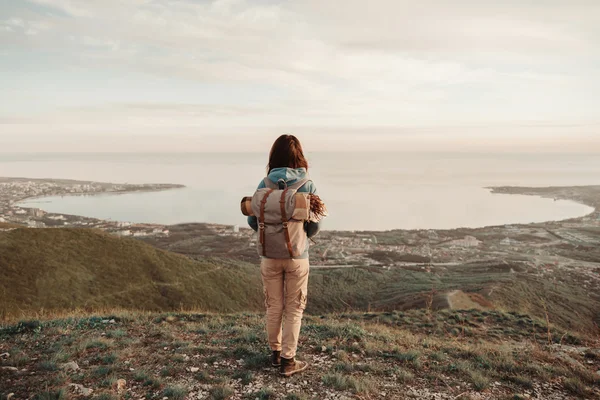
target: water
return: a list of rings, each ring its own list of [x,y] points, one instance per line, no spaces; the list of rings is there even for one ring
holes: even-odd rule
[[[600,185],[600,156],[595,154],[471,154],[449,153],[316,153],[307,155],[311,164],[310,173],[331,214],[324,223],[324,228],[341,230],[438,229],[549,221],[581,216],[591,212],[591,208],[569,201],[557,201],[535,197],[491,194],[485,187],[506,185],[527,186]],[[62,178],[124,183],[183,183],[187,188],[162,192],[115,195],[55,197],[28,201],[22,205],[42,208],[48,211],[134,222],[152,222],[169,224],[185,222],[206,222],[243,225],[245,221],[238,208],[242,196],[251,195],[265,172],[266,154],[36,154],[8,155],[0,155],[0,176],[15,176],[37,178]]]

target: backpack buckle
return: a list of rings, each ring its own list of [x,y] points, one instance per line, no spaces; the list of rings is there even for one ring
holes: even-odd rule
[[[265,228],[265,224],[263,223],[258,223],[259,229],[264,230]]]
[[[283,228],[286,229],[288,228],[288,222],[282,222]]]

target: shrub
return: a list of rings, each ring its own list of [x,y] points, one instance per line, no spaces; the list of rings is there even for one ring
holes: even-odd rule
[[[210,391],[210,399],[213,400],[223,400],[227,399],[231,396],[232,396],[234,392],[233,389],[228,386],[214,386]]]
[[[188,394],[188,390],[185,388],[181,386],[172,386],[164,389],[162,395],[171,399],[178,400],[183,400],[186,396]]]

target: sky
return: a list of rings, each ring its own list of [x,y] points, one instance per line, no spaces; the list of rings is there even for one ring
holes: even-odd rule
[[[252,151],[262,150],[280,133],[294,133],[315,150],[448,150],[561,151],[600,152],[600,0],[371,0],[212,0],[0,0],[0,152],[45,151]]]

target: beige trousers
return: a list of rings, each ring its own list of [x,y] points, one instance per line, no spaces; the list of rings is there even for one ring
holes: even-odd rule
[[[262,258],[261,265],[261,272],[265,297],[265,303],[267,312],[266,325],[268,339],[271,350],[282,352],[281,356],[288,359],[295,357],[300,330],[302,317],[306,304],[309,270],[309,259],[274,259]]]

